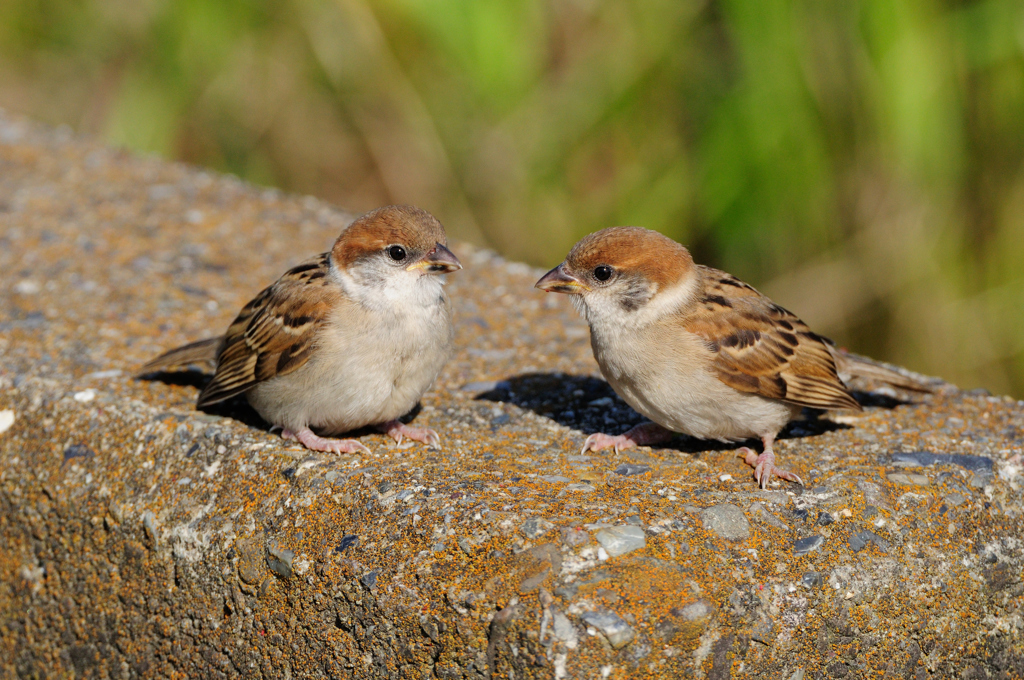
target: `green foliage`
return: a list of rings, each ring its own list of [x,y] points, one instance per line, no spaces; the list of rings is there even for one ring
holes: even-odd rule
[[[0,4],[0,105],[97,134],[114,143],[232,172],[252,180],[320,195],[357,210],[395,201],[418,203],[438,214],[455,235],[490,244],[509,256],[551,266],[584,233],[615,224],[638,224],[663,231],[689,245],[699,259],[751,280],[842,344],[970,385],[1024,394],[1024,11],[1020,0],[841,0],[829,4],[810,0],[647,0],[641,4],[606,0],[218,0],[7,0]]]

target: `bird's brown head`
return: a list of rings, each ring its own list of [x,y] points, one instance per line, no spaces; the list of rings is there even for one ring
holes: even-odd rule
[[[462,268],[458,258],[447,248],[447,240],[444,228],[436,218],[426,211],[412,206],[398,205],[383,207],[365,214],[352,223],[338,238],[332,249],[331,256],[334,265],[345,270],[358,266],[387,267],[422,274],[448,273]]]
[[[549,292],[558,292],[581,296],[589,309],[597,305],[604,307],[615,305],[628,313],[642,307],[656,295],[691,277],[694,271],[694,263],[686,248],[658,232],[638,227],[611,227],[586,236],[573,247],[563,263],[549,272],[537,282],[536,287]]]

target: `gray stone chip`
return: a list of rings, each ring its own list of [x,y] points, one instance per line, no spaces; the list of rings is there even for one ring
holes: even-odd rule
[[[817,550],[825,541],[824,537],[819,535],[814,535],[796,540],[794,544],[794,555],[804,555]]]
[[[292,565],[295,555],[294,551],[280,548],[276,541],[271,541],[267,546],[267,554],[266,559],[268,566],[272,572],[283,578],[288,579],[292,578],[293,574]]]
[[[608,554],[613,557],[631,552],[644,547],[646,542],[646,537],[642,528],[634,525],[622,525],[599,530],[595,536],[598,541]]]
[[[88,446],[81,444],[75,444],[70,446],[69,446],[64,450],[63,459],[66,462],[74,458],[91,458],[95,457],[95,452]]]
[[[742,540],[748,538],[750,533],[750,525],[742,510],[737,506],[725,503],[709,507],[701,511],[701,520],[705,529],[726,540]]]
[[[615,468],[614,473],[623,476],[632,476],[644,474],[651,471],[651,467],[646,465],[624,463]]]
[[[803,586],[811,589],[821,587],[823,580],[821,573],[816,571],[810,571],[804,573],[801,578],[801,583]]]
[[[361,577],[360,580],[363,586],[369,589],[376,587],[378,579],[379,569],[374,569]]]
[[[584,612],[581,617],[585,623],[597,629],[606,637],[613,648],[619,649],[630,643],[635,638],[635,632],[624,620],[615,613],[605,608],[590,612]]]
[[[891,457],[892,464],[904,467],[917,467],[935,465],[956,465],[977,473],[990,473],[993,467],[993,461],[987,457],[962,454],[939,454],[922,451],[893,453]]]
[[[858,552],[866,547],[869,543],[873,543],[878,549],[884,552],[888,552],[891,546],[887,541],[873,532],[865,530],[851,534],[848,542],[850,547],[854,552]]]
[[[551,522],[539,517],[526,519],[522,526],[522,533],[528,538],[533,539],[538,537],[555,527]]]

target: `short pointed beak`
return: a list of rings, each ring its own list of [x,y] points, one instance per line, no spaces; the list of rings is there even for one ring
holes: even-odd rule
[[[455,255],[443,244],[437,243],[434,247],[420,259],[407,267],[408,270],[414,270],[421,269],[428,273],[447,273],[462,269],[461,263]]]
[[[554,292],[570,294],[580,294],[590,289],[576,278],[566,272],[565,263],[562,263],[543,276],[534,286],[547,292]]]

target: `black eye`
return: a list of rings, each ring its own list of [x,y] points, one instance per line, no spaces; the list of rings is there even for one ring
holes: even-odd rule
[[[387,250],[388,254],[393,260],[398,261],[403,261],[406,257],[406,253],[405,249],[401,246],[397,245],[392,245]]]
[[[611,267],[607,265],[600,265],[595,268],[594,272],[594,276],[597,280],[602,281],[607,281],[611,278],[613,271]]]

